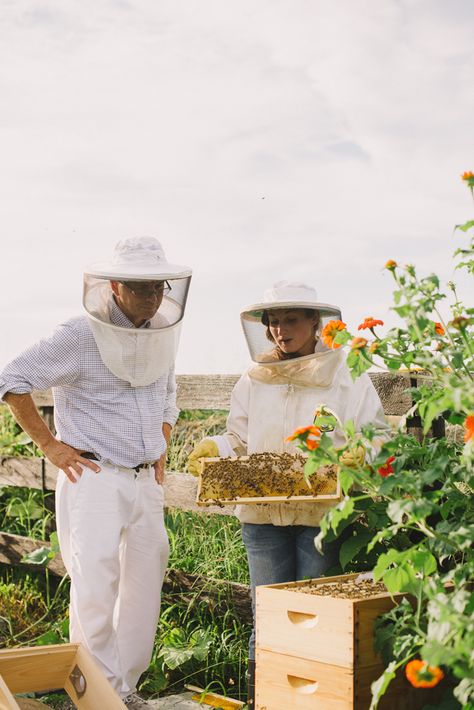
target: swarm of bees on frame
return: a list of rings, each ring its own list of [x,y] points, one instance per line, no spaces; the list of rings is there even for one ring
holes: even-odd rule
[[[368,599],[378,595],[387,593],[387,589],[383,582],[376,582],[373,580],[359,580],[354,579],[348,580],[341,579],[340,581],[321,584],[315,584],[312,580],[296,585],[290,585],[287,587],[280,587],[281,590],[310,594],[318,596],[329,596],[334,598],[357,599]]]
[[[312,497],[325,494],[335,494],[337,489],[337,467],[332,465],[322,467],[307,479],[304,478],[304,466],[307,460],[303,455],[284,453],[261,453],[235,458],[216,458],[204,460],[198,502],[214,503],[231,502],[247,498],[273,498]]]

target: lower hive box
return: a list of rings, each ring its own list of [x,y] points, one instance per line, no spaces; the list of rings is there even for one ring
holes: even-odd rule
[[[203,466],[199,481],[197,499],[198,505],[224,504],[279,503],[287,501],[322,501],[339,500],[341,496],[337,465],[323,466],[306,480],[304,476],[304,466],[307,459],[300,455],[267,453],[230,458],[203,458]]]
[[[393,607],[403,595],[391,597],[382,583],[369,580],[356,581],[359,575],[353,574],[282,584],[256,587],[256,710],[286,710],[290,708],[301,710],[368,710],[371,702],[371,683],[378,679],[384,670],[382,659],[375,653],[373,641],[373,627],[376,618]],[[400,673],[392,683],[379,705],[379,710],[417,710],[434,698],[435,694],[428,695],[412,688]]]
[[[80,710],[125,710],[125,706],[89,653],[80,644],[63,644],[41,647],[8,649],[0,650],[0,710],[20,710],[21,704],[14,696],[18,693],[43,692],[60,689],[64,689],[76,707]]]

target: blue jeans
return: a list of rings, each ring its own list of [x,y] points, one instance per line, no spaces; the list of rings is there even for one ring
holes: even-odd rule
[[[249,642],[249,659],[255,660],[255,586],[274,584],[324,576],[327,570],[338,563],[339,550],[341,542],[338,540],[323,546],[324,554],[320,554],[315,548],[314,539],[319,532],[319,527],[299,526],[276,526],[269,524],[258,524],[242,523],[242,537],[247,553],[250,575],[254,627]]]

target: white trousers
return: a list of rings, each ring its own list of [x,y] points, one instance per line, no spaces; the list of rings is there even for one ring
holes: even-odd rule
[[[86,468],[76,484],[71,483],[63,472],[59,470],[56,494],[56,508],[58,535],[63,561],[71,579],[70,610],[70,640],[84,645],[98,662],[114,689],[123,697],[135,690],[137,681],[150,662],[159,615],[162,584],[168,560],[169,546],[163,518],[163,488],[155,481],[153,468],[145,469],[139,473],[101,464],[101,471],[97,474]]]

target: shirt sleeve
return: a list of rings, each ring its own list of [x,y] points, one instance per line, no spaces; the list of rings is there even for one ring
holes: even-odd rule
[[[24,351],[16,358],[9,363],[0,374],[0,399],[3,399],[6,393],[25,394],[37,390],[45,390],[53,387],[73,384],[79,375],[79,350],[78,337],[73,325],[65,323],[59,326],[50,337],[41,340]]]
[[[168,424],[173,427],[177,421],[180,411],[176,404],[176,380],[174,367],[172,367],[169,372],[167,385],[167,389],[163,417],[163,422]]]

